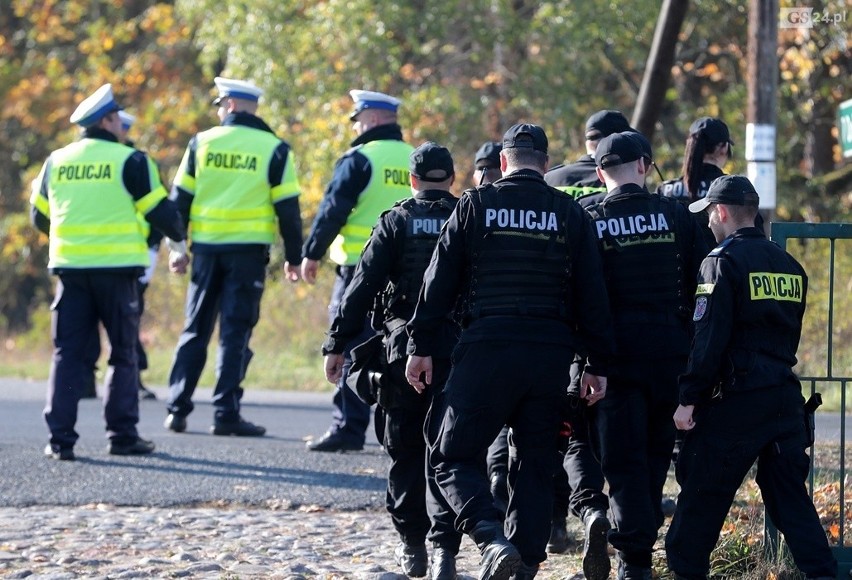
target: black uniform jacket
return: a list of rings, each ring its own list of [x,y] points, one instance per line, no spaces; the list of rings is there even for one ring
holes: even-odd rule
[[[553,187],[562,186],[599,187],[603,186],[598,177],[596,171],[596,164],[594,158],[590,155],[586,154],[573,163],[564,164],[553,167],[544,176],[546,182]]]
[[[544,177],[547,183],[564,191],[575,199],[584,207],[602,200],[606,193],[606,187],[599,179],[596,172],[596,162],[591,155],[586,154],[573,163],[556,166],[547,172]]]
[[[693,316],[695,331],[687,372],[680,379],[680,404],[693,405],[709,398],[715,390],[748,390],[778,386],[797,380],[793,372],[806,302],[807,276],[801,265],[787,253],[765,237],[761,229],[750,227],[735,231],[707,256],[701,266]]]
[[[352,278],[342,299],[339,311],[332,324],[323,347],[323,354],[343,353],[348,344],[363,331],[364,319],[373,307],[376,296],[385,290],[389,282],[399,282],[403,247],[406,236],[406,218],[393,207],[381,215],[362,253]],[[458,326],[446,317],[438,331],[442,337],[438,342],[440,348],[434,353],[436,357],[448,358],[458,339]],[[439,190],[426,190],[415,193],[414,198],[419,201],[430,202],[445,200],[454,206],[457,201],[450,192]]]
[[[705,197],[712,181],[725,174],[717,165],[705,163],[702,165],[699,191],[693,196],[689,194],[682,177],[677,179],[665,181],[659,185],[656,192],[663,196],[672,198],[687,206],[694,201]],[[709,227],[709,213],[706,210],[697,214],[692,214],[700,226],[709,248],[715,247],[716,243],[715,237]]]
[[[573,199],[546,184],[541,174],[529,169],[520,169],[493,183],[491,192],[513,206],[504,210],[508,216],[529,212],[532,216],[553,209],[564,227],[571,270],[567,321],[514,315],[486,316],[474,319],[462,332],[460,343],[489,340],[539,342],[569,345],[576,350],[581,343],[589,353],[589,372],[605,375],[609,357],[613,349],[610,313],[599,253],[589,217]],[[408,326],[410,337],[408,353],[422,356],[433,355],[440,347],[440,327],[447,315],[467,293],[471,279],[472,248],[481,242],[476,236],[488,237],[482,233],[487,219],[476,190],[464,193],[441,233],[426,274],[414,316]],[[528,244],[520,234],[517,238],[519,245]]]

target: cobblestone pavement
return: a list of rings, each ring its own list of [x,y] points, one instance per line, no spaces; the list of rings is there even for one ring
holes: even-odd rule
[[[379,511],[338,512],[312,507],[292,509],[287,506],[243,507],[228,505],[171,508],[117,507],[103,503],[74,507],[54,507],[0,508],[0,577],[42,579],[110,578],[167,578],[240,579],[244,578],[390,580],[404,577],[393,560],[393,550],[398,540],[387,513]],[[570,550],[568,555],[550,556],[537,578],[580,579],[577,550]],[[479,555],[471,540],[464,539],[458,561],[460,579],[476,578]],[[579,525],[575,520],[572,532],[579,534]]]
[[[247,391],[243,406],[249,418],[270,428],[264,438],[215,438],[207,430],[212,412],[209,389],[196,392],[197,406],[187,433],[175,434],[163,429],[165,389],[155,388],[160,400],[141,403],[139,429],[157,443],[157,451],[148,457],[117,457],[106,454],[101,402],[96,400],[81,401],[77,427],[81,435],[76,462],[48,461],[41,455],[47,436],[42,416],[45,388],[24,380],[0,379],[0,578],[137,578],[387,580],[404,578],[392,555],[398,539],[384,506],[387,457],[369,429],[365,449],[361,453],[319,454],[305,452],[305,434],[320,434],[330,419],[330,394],[271,391]],[[581,566],[575,554],[552,557],[544,565],[538,578],[572,579]],[[470,539],[463,540],[458,566],[461,579],[476,578],[480,554]],[[580,534],[579,523],[571,518],[574,534]]]

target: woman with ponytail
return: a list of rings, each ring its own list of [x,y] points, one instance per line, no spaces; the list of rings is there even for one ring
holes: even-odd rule
[[[702,117],[695,121],[690,127],[685,149],[681,179],[664,181],[659,187],[656,193],[668,197],[672,197],[687,205],[705,196],[712,180],[725,174],[723,168],[732,155],[730,132],[727,125],[716,117]],[[710,248],[717,246],[715,239],[709,228],[707,211],[694,215],[701,226]]]

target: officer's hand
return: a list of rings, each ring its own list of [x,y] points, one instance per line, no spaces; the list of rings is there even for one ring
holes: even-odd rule
[[[314,284],[316,280],[318,270],[319,262],[315,260],[304,258],[301,264],[301,274],[303,279],[310,284]]]
[[[331,353],[325,356],[324,361],[325,376],[330,383],[336,384],[342,375],[342,371],[344,363],[344,355]]]
[[[149,248],[148,252],[149,256],[149,266],[145,270],[144,274],[138,279],[140,284],[149,284],[153,276],[154,271],[158,260],[158,252],[157,248]]]
[[[673,416],[674,423],[679,430],[690,430],[695,427],[695,423],[693,419],[693,415],[694,405],[679,405],[676,410]]]
[[[284,266],[284,270],[286,279],[292,283],[298,282],[300,279],[300,269],[298,265],[292,265],[287,261],[285,261]]]
[[[607,385],[607,378],[603,376],[594,375],[584,371],[581,381],[580,390],[580,397],[588,402],[586,403],[591,406],[605,397]]]
[[[423,393],[427,387],[432,381],[432,374],[433,368],[431,356],[421,357],[423,356],[410,355],[407,362],[406,369],[406,378],[411,386],[419,393]]]
[[[190,259],[188,254],[179,252],[171,251],[169,255],[169,269],[172,273],[181,274],[181,275],[186,274]]]

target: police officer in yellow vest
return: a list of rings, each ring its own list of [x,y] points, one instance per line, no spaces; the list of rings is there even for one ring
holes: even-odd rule
[[[263,436],[266,428],[245,420],[240,413],[241,385],[251,356],[248,344],[253,329],[258,320],[270,248],[275,238],[276,224],[284,243],[286,277],[293,282],[298,281],[302,238],[298,183],[294,156],[289,144],[277,137],[269,126],[255,114],[262,90],[250,82],[217,77],[214,81],[220,95],[212,103],[218,106],[220,125],[198,134],[191,139],[174,180],[171,195],[190,225],[193,257],[184,328],[179,340],[169,379],[170,386],[165,427],[179,434],[187,428],[187,417],[194,407],[191,399],[206,361],[208,344],[218,316],[219,320],[219,347],[213,403],[215,411],[211,432],[216,435]],[[170,270],[183,274],[190,261],[185,248],[170,244]]]
[[[136,343],[138,334],[139,310],[137,279],[150,264],[140,215],[177,241],[185,239],[185,228],[175,205],[169,201],[154,164],[145,154],[118,142],[121,123],[111,85],[105,84],[81,103],[69,119],[84,128],[82,139],[52,153],[34,182],[31,199],[33,225],[50,236],[48,268],[58,277],[52,317],[54,350],[45,415],[51,438],[44,454],[58,460],[75,460],[77,406],[92,368],[86,364],[86,349],[99,321],[104,324],[110,343],[104,410],[110,454],[136,455],[152,453],[154,444],[138,436],[138,381]]]
[[[138,278],[140,309],[140,316],[144,315],[145,305],[144,296],[156,268],[160,243],[164,235],[156,229],[150,229],[146,240],[150,262],[143,275]],[[148,358],[141,337],[137,342],[137,350],[140,376],[139,381],[139,400],[156,400],[156,394],[145,387],[140,373],[148,368]],[[128,133],[136,121],[136,117],[123,110],[118,113],[122,123],[119,139],[122,143],[135,148],[135,144],[129,137]]]
[[[139,309],[140,319],[144,312],[144,295],[155,269],[157,261],[159,244],[163,236],[159,230],[150,228],[145,220],[140,216],[144,234],[146,232],[146,242],[148,247],[149,263],[142,276],[138,278],[139,296]],[[101,354],[100,333],[97,326],[89,339],[88,357],[87,364],[92,370],[91,374],[87,376],[87,382],[82,398],[97,398],[96,383],[97,363]],[[139,400],[151,400],[156,399],[155,393],[145,387],[141,378],[141,371],[148,369],[148,358],[140,337],[137,346],[138,365],[140,373],[139,382]],[[131,147],[136,147],[128,136],[129,131],[137,118],[123,110],[119,110],[118,114],[121,121],[121,127],[117,137],[120,142]]]
[[[335,281],[329,306],[329,323],[333,321],[346,288],[351,280],[360,255],[380,214],[391,207],[395,202],[410,196],[408,164],[413,147],[403,142],[401,129],[397,122],[398,99],[379,92],[355,90],[349,92],[356,106],[350,116],[357,136],[350,149],[337,161],[331,181],[327,187],[304,248],[302,276],[309,283],[315,283],[319,261],[330,247],[330,258],[337,264]],[[369,420],[369,408],[345,385],[351,359],[348,348],[344,353],[345,362],[333,400],[333,423],[322,437],[308,444],[308,449],[315,451],[345,451],[362,449]],[[349,342],[355,346],[368,339],[373,333],[365,319],[363,333]]]

